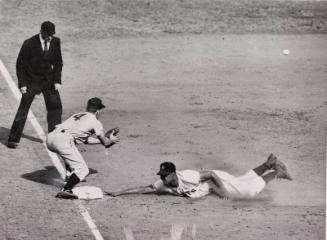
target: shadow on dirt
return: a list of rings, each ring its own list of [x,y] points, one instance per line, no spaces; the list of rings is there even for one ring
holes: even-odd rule
[[[266,191],[265,194],[263,194],[254,198],[248,199],[237,199],[231,200],[232,205],[234,209],[241,208],[252,208],[254,205],[259,206],[267,206],[271,204],[273,199],[273,198],[269,192],[270,191]],[[250,209],[249,211],[251,211]]]
[[[35,182],[39,183],[53,186],[57,186],[59,187],[63,185],[64,183],[64,181],[62,180],[60,175],[57,170],[54,166],[47,166],[43,169],[34,171],[30,173],[28,173],[21,175],[22,178]]]
[[[35,182],[48,185],[54,186],[61,187],[64,185],[64,181],[61,177],[57,170],[54,166],[47,166],[43,169],[34,171],[30,173],[28,173],[21,175],[22,178]],[[99,172],[95,169],[89,168],[89,175],[98,173]]]
[[[0,143],[3,143],[1,144],[6,145],[7,143],[8,138],[10,131],[10,129],[3,127],[0,126]],[[22,137],[23,138],[25,138],[32,141],[42,143],[42,140],[38,138],[31,136],[23,134]]]

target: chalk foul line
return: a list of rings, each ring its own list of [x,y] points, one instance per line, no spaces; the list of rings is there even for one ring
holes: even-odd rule
[[[31,123],[40,138],[41,139],[46,151],[51,159],[53,163],[60,175],[63,180],[65,177],[65,169],[62,164],[60,160],[56,154],[48,150],[45,143],[46,135],[43,129],[39,123],[37,119],[31,110],[30,110],[28,114],[28,119]],[[78,208],[80,212],[96,240],[103,240],[103,238],[96,226],[88,211],[87,210],[80,200],[76,200],[78,201],[74,201]],[[0,71],[17,101],[19,102],[21,98],[21,94],[7,69],[0,58]]]

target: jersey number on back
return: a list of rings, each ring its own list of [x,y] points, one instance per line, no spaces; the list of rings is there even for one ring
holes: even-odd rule
[[[77,121],[81,119],[82,117],[86,115],[87,114],[76,114],[78,115],[74,115],[73,117],[75,121]]]

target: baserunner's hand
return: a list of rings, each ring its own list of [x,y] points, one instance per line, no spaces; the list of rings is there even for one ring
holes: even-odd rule
[[[118,194],[114,192],[105,192],[107,191],[104,192],[106,196],[107,195],[114,197],[118,196]]]

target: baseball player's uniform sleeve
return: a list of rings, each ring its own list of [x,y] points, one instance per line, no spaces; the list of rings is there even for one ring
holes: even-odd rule
[[[178,172],[179,179],[184,182],[187,183],[195,185],[200,184],[200,173],[199,171],[191,170],[183,170]]]
[[[101,122],[97,120],[94,126],[94,133],[98,136],[102,135],[104,134],[104,130],[103,126]]]
[[[156,192],[170,192],[174,191],[169,187],[165,186],[166,185],[162,182],[164,181],[159,180],[157,181],[156,182],[152,184],[152,187],[156,190],[158,191]]]
[[[182,196],[182,194],[178,193],[175,188],[171,188],[164,185],[164,183],[160,180],[157,181],[151,185],[156,191],[159,194],[169,194],[177,196]]]
[[[152,184],[152,186],[155,190],[159,191],[168,187],[165,187],[164,183],[160,180],[159,180],[157,181],[156,182]]]

